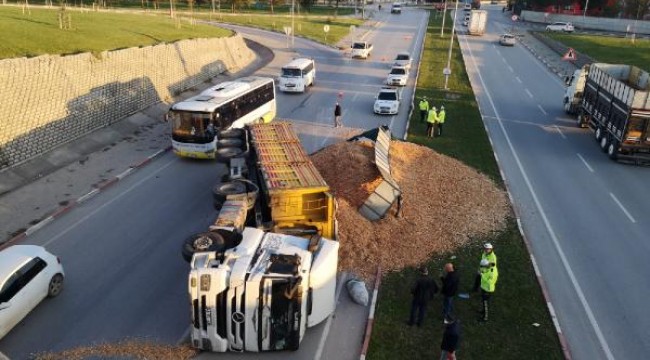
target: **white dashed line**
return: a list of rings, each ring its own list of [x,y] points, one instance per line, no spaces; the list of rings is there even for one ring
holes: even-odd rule
[[[544,115],[548,115],[546,111],[544,110],[542,106],[538,104],[538,107]]]
[[[522,80],[517,76],[514,78],[520,83],[522,83]]]
[[[622,204],[615,196],[614,194],[610,192],[610,195],[611,197],[617,204],[629,219],[632,223],[636,223],[636,221]]]
[[[562,138],[566,139],[566,137],[561,130],[559,126],[555,125],[554,126]]]
[[[594,169],[590,166],[580,153],[577,153],[577,155],[590,172],[594,173]]]
[[[533,96],[531,92],[527,89],[525,89],[525,91],[530,98],[533,98]]]
[[[514,73],[514,69],[510,66],[508,64],[508,68],[510,72]]]

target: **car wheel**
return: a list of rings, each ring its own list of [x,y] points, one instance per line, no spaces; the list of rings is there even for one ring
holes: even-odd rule
[[[607,136],[602,136],[602,138],[600,140],[600,145],[601,149],[605,152],[607,151],[608,143],[608,141]]]
[[[216,152],[217,161],[224,163],[226,163],[232,158],[234,158],[242,155],[245,151],[238,147],[223,147],[217,149]]]
[[[243,140],[236,138],[225,138],[217,141],[217,148],[226,147],[230,147],[241,148],[243,144]]]
[[[618,150],[618,143],[616,140],[612,140],[607,148],[607,153],[611,160],[617,160]]]
[[[183,258],[188,262],[190,262],[195,252],[205,252],[216,251],[220,252],[225,250],[226,246],[226,242],[224,238],[221,234],[214,232],[206,232],[200,233],[191,236],[186,239],[183,245],[182,254]]]
[[[212,190],[213,194],[213,201],[214,205],[217,210],[222,208],[223,204],[227,199],[238,200],[242,200],[246,199],[247,195],[247,191],[246,184],[240,181],[234,181],[215,185]]]
[[[52,298],[58,296],[63,289],[63,284],[64,278],[62,274],[55,274],[51,279],[48,286],[48,292],[47,297]]]

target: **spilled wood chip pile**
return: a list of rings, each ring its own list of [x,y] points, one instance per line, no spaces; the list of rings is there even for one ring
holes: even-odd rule
[[[411,143],[392,141],[390,151],[391,173],[401,188],[403,200],[402,217],[395,218],[396,204],[381,221],[373,222],[367,220],[357,210],[379,184],[382,179],[374,163],[374,144],[370,142],[342,142],[325,148],[312,156],[312,160],[331,188],[338,202],[337,217],[339,229],[340,253],[339,262],[340,270],[349,271],[367,280],[372,279],[378,265],[386,272],[424,263],[434,255],[449,252],[476,237],[489,234],[502,228],[510,211],[507,195],[486,176],[452,158],[437,153],[429,148]]]
[[[56,353],[42,353],[36,354],[34,358],[38,360],[75,360],[94,359],[117,358],[123,358],[144,360],[155,359],[170,359],[181,360],[190,359],[194,357],[198,354],[197,350],[192,348],[187,344],[179,346],[174,346],[138,340],[127,340],[113,344],[101,344],[90,346],[84,346]]]

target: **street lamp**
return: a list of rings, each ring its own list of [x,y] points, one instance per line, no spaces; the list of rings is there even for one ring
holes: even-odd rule
[[[458,10],[458,0],[456,0],[452,30],[449,47],[448,56],[447,66],[444,71],[445,79],[444,89],[448,91],[448,79],[451,74],[451,72],[450,63],[452,54],[453,42],[455,30],[456,21],[456,17]]]
[[[444,31],[445,22],[446,14],[447,4],[447,0],[445,0],[444,5],[443,13],[443,17],[441,31],[440,37],[443,37]]]
[[[292,17],[291,36],[291,43],[293,49],[294,47],[294,43],[295,25],[295,0],[292,0]]]

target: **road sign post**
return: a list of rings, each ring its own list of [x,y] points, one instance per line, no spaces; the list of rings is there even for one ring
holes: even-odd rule
[[[292,33],[292,27],[290,26],[284,26],[283,29],[287,37],[287,48],[289,48],[289,40],[290,36]]]
[[[328,25],[324,25],[323,30],[325,34],[325,41],[327,41],[327,34],[330,30],[330,26]]]

